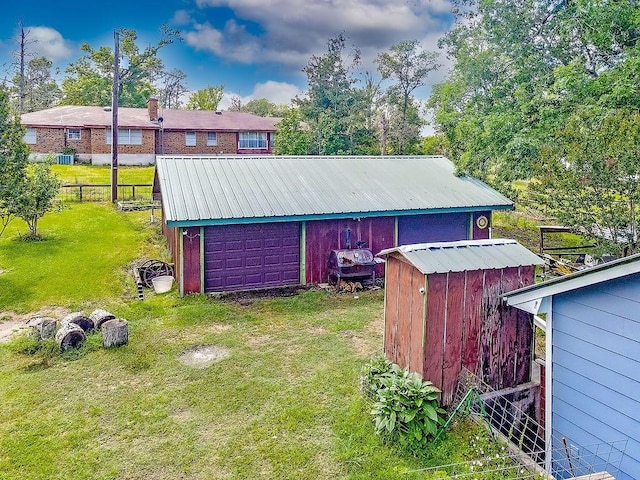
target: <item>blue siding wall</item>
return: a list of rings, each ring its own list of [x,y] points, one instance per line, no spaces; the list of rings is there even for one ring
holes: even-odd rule
[[[421,243],[465,240],[469,239],[470,225],[470,213],[449,213],[446,214],[418,215],[398,216],[398,245],[405,245]]]
[[[590,462],[599,463],[601,471],[606,460],[620,465],[620,472],[612,471],[618,480],[640,480],[640,275],[637,274],[553,296],[553,348],[552,421],[554,442],[566,437],[571,449],[571,456],[588,456]],[[620,463],[620,453],[610,452],[599,443],[627,440],[625,453]],[[557,453],[554,459],[557,463],[565,463],[566,458],[561,444],[553,446]],[[599,462],[592,457],[598,447]]]

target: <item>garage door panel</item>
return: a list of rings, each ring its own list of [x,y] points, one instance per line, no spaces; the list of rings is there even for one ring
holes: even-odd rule
[[[256,225],[237,225],[205,227],[205,291],[225,291],[295,284],[299,283],[300,251],[299,223],[273,223]]]

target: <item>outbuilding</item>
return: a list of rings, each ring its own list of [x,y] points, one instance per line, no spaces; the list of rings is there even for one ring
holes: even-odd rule
[[[404,244],[490,238],[492,211],[514,208],[510,200],[479,180],[456,173],[453,163],[441,156],[392,157],[322,156],[223,156],[204,157],[158,156],[153,194],[162,199],[163,225],[176,268],[181,294],[231,291],[326,282],[328,277],[328,260],[332,250],[365,245],[374,252]],[[377,275],[383,275],[383,265],[377,266]]]
[[[544,263],[539,257],[513,239],[489,239],[452,242],[443,242],[401,246],[384,250],[378,254],[386,258],[384,353],[389,360],[431,382],[442,391],[441,403],[449,406],[456,390],[460,372],[464,368],[479,377],[493,389],[498,390],[517,386],[530,381],[533,345],[533,318],[531,314],[501,305],[500,294],[516,288],[531,285],[535,280],[535,266]]]
[[[640,479],[640,255],[634,255],[590,268],[576,273],[506,293],[504,297],[506,304],[537,315],[544,315],[544,320],[540,320],[546,331],[546,449],[553,452],[549,457],[549,471],[561,471],[568,472],[562,478],[573,476],[579,459],[589,459],[590,463],[601,466],[594,471],[606,470],[620,480]]]

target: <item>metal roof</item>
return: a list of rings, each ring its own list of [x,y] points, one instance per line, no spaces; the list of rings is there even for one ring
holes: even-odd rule
[[[508,239],[490,239],[488,240],[472,240],[452,242],[443,242],[409,245],[392,248],[381,251],[378,255],[390,255],[397,254],[403,257],[423,274],[456,272],[491,269],[499,269],[531,265],[540,265],[544,263],[541,258],[514,240]]]
[[[240,223],[379,216],[464,211],[512,209],[513,202],[479,180],[465,176],[455,176],[453,163],[441,156],[383,157],[341,156],[158,156],[156,160],[156,172],[167,222],[171,226],[210,225],[226,223]]]

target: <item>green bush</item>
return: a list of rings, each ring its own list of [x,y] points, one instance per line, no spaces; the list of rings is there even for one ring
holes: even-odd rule
[[[384,355],[375,355],[368,363],[363,366],[360,377],[362,390],[365,395],[372,400],[376,400],[377,396],[377,392],[382,386],[382,376],[390,372],[393,365]]]
[[[420,375],[416,373],[410,373],[391,363],[389,370],[385,372],[380,371],[386,367],[386,363],[381,360],[373,360],[369,369],[372,382],[368,387],[370,392],[375,392],[374,406],[371,412],[374,420],[376,433],[392,441],[399,443],[402,447],[415,456],[420,456],[425,450],[430,442],[437,434],[439,426],[444,423],[443,411],[438,405],[437,400],[440,390],[428,381],[423,381]]]

